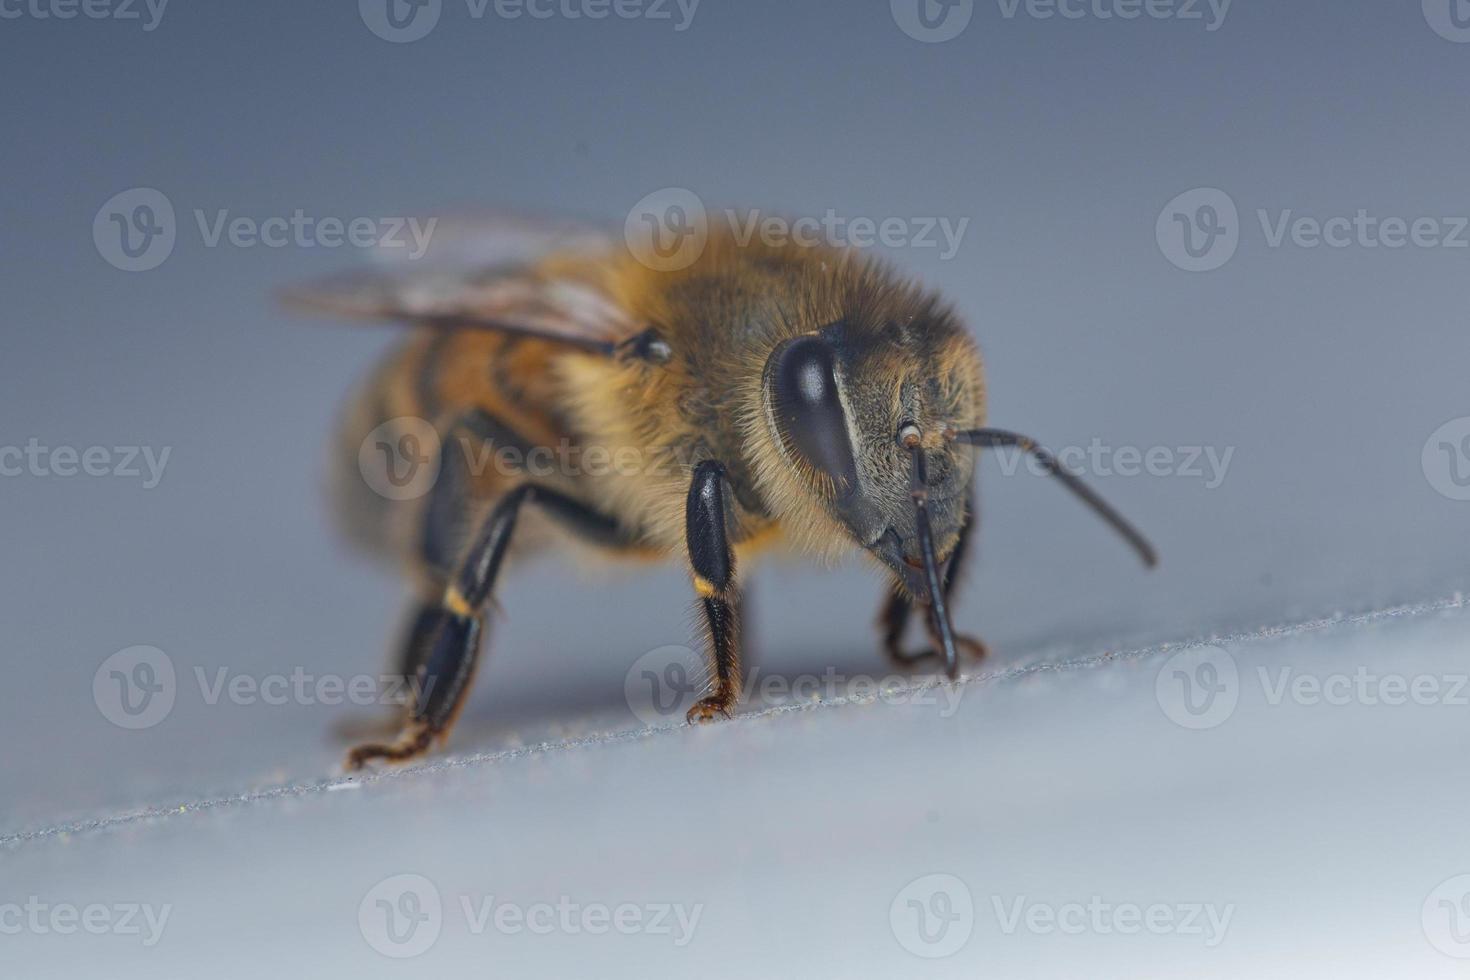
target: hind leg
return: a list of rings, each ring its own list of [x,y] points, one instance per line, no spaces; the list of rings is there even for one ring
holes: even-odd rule
[[[407,548],[417,594],[406,608],[400,635],[390,653],[382,695],[384,703],[396,710],[382,718],[352,718],[338,728],[341,734],[351,740],[388,737],[401,727],[404,713],[414,701],[413,691],[424,682],[419,672],[429,657],[431,644],[443,621],[440,598],[455,564],[470,506],[479,498],[476,485],[470,474],[465,453],[446,451],[440,455],[440,471],[418,514],[418,531]],[[443,443],[450,446],[452,434],[463,431],[463,422],[450,426]]]
[[[446,739],[463,706],[480,656],[488,606],[523,506],[533,502],[556,521],[590,540],[611,545],[628,543],[628,537],[616,521],[559,492],[531,483],[523,483],[504,496],[487,515],[464,554],[458,560],[435,606],[421,620],[422,628],[411,635],[407,654],[417,660],[405,720],[394,741],[360,745],[348,754],[346,768],[355,770],[371,759],[400,763],[424,754],[436,742]]]

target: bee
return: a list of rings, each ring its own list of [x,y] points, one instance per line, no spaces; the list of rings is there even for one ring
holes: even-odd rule
[[[892,581],[878,620],[883,648],[897,662],[938,656],[950,678],[958,677],[959,655],[984,656],[984,644],[953,630],[950,605],[976,524],[972,488],[976,450],[1003,445],[1030,454],[1124,536],[1148,567],[1157,559],[1145,538],[1036,441],[987,426],[984,373],[976,343],[946,302],[866,253],[821,244],[746,240],[711,226],[703,250],[681,268],[657,268],[613,236],[574,227],[491,221],[482,229],[438,230],[430,251],[451,257],[341,275],[287,293],[289,303],[316,311],[400,323],[410,330],[351,401],[341,426],[334,504],[358,539],[405,564],[414,595],[393,673],[409,681],[395,735],[351,749],[345,765],[412,760],[446,740],[465,701],[485,641],[495,588],[507,561],[564,544],[624,559],[679,559],[686,562],[703,622],[709,675],[704,695],[687,712],[691,724],[731,716],[741,687],[741,572],[755,553],[778,544],[825,560],[856,551],[874,561]],[[359,464],[375,446],[391,464],[400,450],[438,474],[418,497],[374,490]],[[932,647],[906,653],[904,633],[917,609]]]

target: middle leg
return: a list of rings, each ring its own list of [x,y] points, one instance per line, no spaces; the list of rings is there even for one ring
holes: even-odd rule
[[[708,631],[708,645],[712,670],[711,693],[701,699],[687,713],[688,722],[713,720],[717,716],[729,717],[737,700],[740,686],[740,597],[735,575],[735,558],[730,546],[725,508],[727,486],[724,467],[717,462],[707,461],[696,467],[686,503],[686,540],[695,589],[700,597]]]

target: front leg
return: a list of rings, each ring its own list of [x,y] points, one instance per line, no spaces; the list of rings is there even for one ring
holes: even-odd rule
[[[929,607],[925,607],[925,625],[934,647],[915,653],[904,652],[902,640],[914,606],[913,600],[896,587],[890,595],[880,615],[878,624],[882,633],[884,650],[890,659],[899,664],[906,666],[935,655],[940,645]],[[961,527],[955,548],[945,569],[943,592],[946,603],[950,603],[955,587],[963,575],[969,556],[974,526],[978,521],[973,503],[967,506],[965,520]],[[976,637],[961,635],[955,637],[956,646],[976,660],[988,654],[985,644]]]
[[[686,503],[686,539],[695,590],[700,596],[708,631],[707,640],[712,676],[712,691],[689,710],[686,719],[690,722],[713,720],[717,716],[729,717],[738,697],[740,678],[739,593],[735,578],[735,559],[729,543],[725,506],[727,486],[724,467],[716,461],[705,461],[696,468]]]

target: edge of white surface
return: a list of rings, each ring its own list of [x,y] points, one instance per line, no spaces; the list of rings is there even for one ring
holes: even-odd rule
[[[98,833],[138,823],[176,819],[211,811],[346,790],[389,780],[409,779],[448,771],[494,765],[531,757],[570,751],[586,747],[666,736],[685,729],[685,724],[662,727],[620,729],[489,752],[451,756],[403,768],[283,784],[243,792],[117,812],[0,834],[0,848],[12,851],[27,844]],[[1103,652],[1064,660],[1036,662],[961,675],[953,684],[963,687],[1008,683],[1042,673],[1091,669],[1222,643],[1249,643],[1308,634],[1343,626],[1359,626],[1399,619],[1423,617],[1468,608],[1470,599],[1458,591],[1449,596],[1348,613]],[[870,703],[876,698],[849,695],[771,706],[739,714],[724,724],[749,724],[786,714]],[[900,688],[901,693],[919,693],[949,682],[937,676],[909,682]]]

